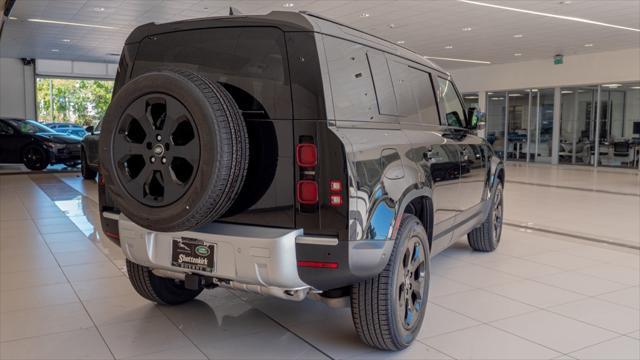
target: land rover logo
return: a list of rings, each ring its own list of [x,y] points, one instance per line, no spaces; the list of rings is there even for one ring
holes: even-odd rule
[[[163,145],[161,144],[156,144],[153,149],[153,151],[155,155],[159,156],[163,154],[165,150]]]
[[[210,251],[207,246],[200,245],[195,248],[195,252],[200,255],[203,256],[208,256],[210,253]]]

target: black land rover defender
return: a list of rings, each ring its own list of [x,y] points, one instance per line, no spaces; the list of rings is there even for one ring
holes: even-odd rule
[[[379,349],[400,350],[411,344],[423,322],[430,280],[430,258],[466,234],[473,250],[492,251],[499,245],[502,221],[503,166],[486,141],[472,134],[478,112],[466,111],[450,75],[417,54],[382,39],[309,13],[275,12],[261,16],[234,16],[138,26],[127,39],[121,56],[112,102],[104,119],[100,143],[100,207],[104,232],[123,248],[132,285],[143,297],[161,304],[179,304],[195,298],[203,289],[225,286],[299,301],[308,296],[333,304],[350,300],[355,328],[364,342]]]

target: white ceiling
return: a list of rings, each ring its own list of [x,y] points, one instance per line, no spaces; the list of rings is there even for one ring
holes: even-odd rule
[[[568,55],[640,47],[640,32],[488,7],[452,0],[386,0],[334,1],[330,0],[60,0],[18,0],[10,16],[17,18],[7,22],[0,41],[0,55],[4,57],[21,57],[116,62],[124,40],[133,28],[146,22],[164,22],[199,17],[227,15],[229,6],[233,6],[245,14],[263,14],[273,10],[309,10],[393,41],[404,41],[403,46],[424,55],[489,61],[493,63],[505,63],[545,58],[551,59],[557,53]],[[477,0],[485,3],[584,19],[638,29],[640,25],[640,0],[501,0]],[[25,21],[32,18],[107,26],[115,29],[93,28]],[[478,65],[471,63],[435,60],[447,70]],[[292,3],[293,7],[283,7],[284,3]],[[462,31],[469,26],[472,31]],[[588,42],[594,46],[585,47]]]

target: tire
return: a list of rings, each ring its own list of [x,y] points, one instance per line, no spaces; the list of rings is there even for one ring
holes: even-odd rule
[[[192,72],[174,69],[152,72],[136,77],[121,88],[107,110],[100,140],[100,161],[107,189],[123,213],[135,223],[147,229],[164,232],[183,231],[212,222],[223,215],[237,198],[245,179],[249,160],[249,144],[246,127],[241,113],[230,94],[220,85]]]
[[[416,337],[420,330],[424,317],[428,296],[428,291],[430,275],[429,264],[429,248],[427,235],[421,222],[414,215],[404,215],[401,222],[391,256],[388,263],[382,272],[374,278],[353,285],[351,295],[351,306],[352,316],[355,328],[362,341],[370,346],[383,350],[397,351],[408,347]],[[412,261],[413,256],[418,254],[422,257],[416,270],[419,277],[412,282],[406,277],[406,273],[404,269],[405,263]],[[413,307],[409,309],[412,316],[408,316],[409,312],[403,312],[402,302],[407,303],[407,292],[411,294],[410,300]],[[407,288],[408,283],[415,284],[422,284],[421,289]],[[416,296],[415,303],[412,296]]]
[[[483,223],[468,234],[468,242],[472,249],[483,252],[492,252],[498,247],[501,235],[503,218],[503,187],[502,183],[497,183],[491,202],[491,209],[487,217]]]
[[[39,147],[33,145],[26,147],[23,151],[23,163],[28,169],[37,171],[44,170],[48,165],[49,159],[47,154],[44,150]]]
[[[84,179],[89,180],[95,180],[98,172],[91,168],[87,161],[86,153],[85,153],[84,149],[82,149],[81,154],[81,173]]]
[[[134,263],[127,259],[126,261],[127,271],[130,282],[139,295],[153,302],[163,305],[176,305],[184,303],[194,299],[201,293],[203,289],[193,290],[185,288],[183,283],[173,279],[159,277],[153,274],[150,268]]]

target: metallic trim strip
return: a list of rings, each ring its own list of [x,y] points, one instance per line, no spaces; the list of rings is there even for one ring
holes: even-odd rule
[[[507,183],[512,183],[526,185],[542,187],[548,187],[553,188],[573,190],[580,191],[595,192],[609,194],[617,195],[628,196],[640,197],[640,194],[621,192],[606,190],[592,189],[560,185],[554,185],[548,184],[534,183],[522,181],[512,180],[508,180]]]
[[[297,236],[296,239],[296,243],[301,244],[321,245],[330,246],[334,246],[338,245],[338,238],[329,237],[309,236]]]
[[[627,244],[588,236],[574,234],[566,232],[547,229],[545,228],[515,223],[504,221],[503,224],[508,226],[527,229],[557,235],[568,237],[581,240],[613,246],[630,249],[636,250],[640,250],[640,246],[631,244]]]

